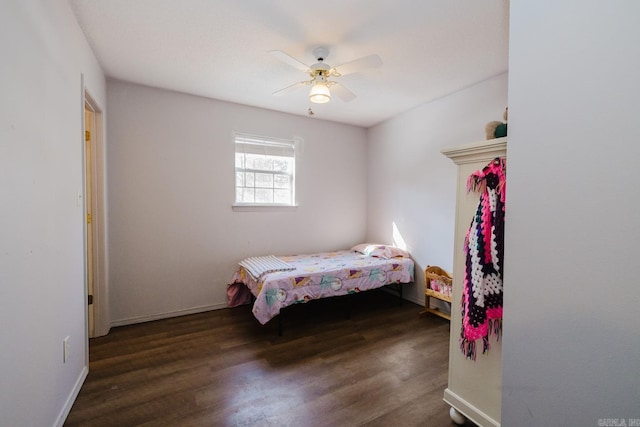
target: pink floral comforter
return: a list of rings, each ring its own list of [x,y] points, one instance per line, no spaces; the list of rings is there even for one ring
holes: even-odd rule
[[[408,283],[414,281],[414,263],[411,258],[401,257],[387,259],[363,255],[352,251],[339,251],[304,255],[280,256],[279,258],[292,266],[296,270],[266,273],[256,280],[241,266],[235,273],[229,290],[235,292],[240,284],[244,284],[256,298],[252,311],[257,320],[262,324],[279,314],[281,309],[293,304],[307,302],[311,300],[342,295],[374,289],[393,283]]]

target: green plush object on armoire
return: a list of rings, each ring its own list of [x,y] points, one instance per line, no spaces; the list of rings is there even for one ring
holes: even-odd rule
[[[495,130],[494,133],[494,137],[497,138],[506,137],[507,135],[507,123],[503,123],[499,125],[498,125]]]

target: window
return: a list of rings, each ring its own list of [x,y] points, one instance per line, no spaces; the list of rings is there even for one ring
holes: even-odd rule
[[[235,201],[236,205],[260,205],[291,206],[295,205],[295,189],[294,182],[295,160],[295,142],[291,140],[283,140],[235,133],[235,169],[236,177],[235,181],[236,193]]]

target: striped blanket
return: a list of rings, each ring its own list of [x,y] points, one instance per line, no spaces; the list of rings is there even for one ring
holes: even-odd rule
[[[267,256],[250,257],[243,260],[238,264],[242,267],[257,280],[264,274],[267,273],[279,271],[286,271],[293,270],[296,268],[272,255]]]

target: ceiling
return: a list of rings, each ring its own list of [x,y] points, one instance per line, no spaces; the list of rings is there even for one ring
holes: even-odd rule
[[[305,116],[311,106],[315,118],[369,127],[417,106],[442,97],[506,71],[508,66],[508,0],[326,0],[313,2],[305,0],[68,0],[105,74],[110,78],[232,102]],[[297,82],[310,79],[308,75],[275,58],[269,51],[282,50],[308,66],[316,62],[312,52],[318,46],[328,47],[330,52],[325,62],[339,69],[339,65],[370,54],[377,54],[384,60],[381,67],[334,78],[358,96],[353,101],[344,102],[334,95],[328,104],[311,104],[308,99],[308,87],[276,97],[273,92]]]

